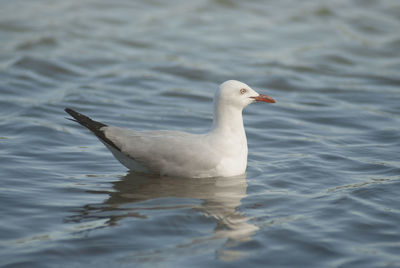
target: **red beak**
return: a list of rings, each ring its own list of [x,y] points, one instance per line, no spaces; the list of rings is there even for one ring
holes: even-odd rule
[[[266,95],[260,94],[259,95],[255,97],[250,97],[256,100],[255,101],[265,102],[270,103],[275,103],[275,100],[272,98]]]

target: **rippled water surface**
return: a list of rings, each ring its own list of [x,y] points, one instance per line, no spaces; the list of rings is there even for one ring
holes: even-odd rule
[[[50,0],[22,1],[0,1],[0,216],[0,267],[343,267],[400,267],[400,2],[396,0],[281,1],[237,1],[231,0],[173,1],[83,0],[56,1]],[[241,80],[260,92],[276,98],[277,104],[253,104],[246,108],[244,115],[249,147],[247,176],[232,178],[193,179],[161,178],[128,173],[94,136],[82,127],[65,119],[64,107],[72,107],[104,123],[138,129],[171,129],[197,132],[209,128],[212,118],[212,96],[217,85],[228,79]]]

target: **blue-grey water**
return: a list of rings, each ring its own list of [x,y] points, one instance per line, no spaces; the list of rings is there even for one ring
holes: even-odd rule
[[[276,1],[203,0],[189,1],[70,0],[66,1],[43,0],[27,1],[0,1],[0,267],[400,267],[400,2],[396,0]],[[255,89],[276,99],[277,104],[252,104],[243,111],[249,148],[247,175],[235,178],[190,179],[164,178],[128,173],[90,132],[65,118],[64,107],[71,107],[104,123],[141,130],[169,129],[199,132],[209,128],[212,118],[212,96],[218,84],[229,79],[241,80]]]

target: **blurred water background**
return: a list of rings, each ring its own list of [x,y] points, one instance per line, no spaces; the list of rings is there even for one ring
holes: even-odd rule
[[[43,0],[27,1],[0,1],[0,267],[387,267],[400,267],[400,2],[396,0],[272,1],[205,0],[189,1],[70,0],[66,1]],[[93,135],[80,126],[65,119],[64,107],[71,107],[104,123],[138,129],[170,129],[192,131],[207,130],[212,120],[212,97],[217,85],[228,79],[241,80],[260,92],[274,97],[277,101],[275,105],[252,104],[244,112],[249,148],[247,175],[232,179],[217,178],[200,180],[140,176],[126,171]]]

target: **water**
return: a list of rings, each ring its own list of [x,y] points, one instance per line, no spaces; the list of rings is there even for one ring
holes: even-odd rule
[[[0,267],[244,267],[400,267],[400,156],[400,4],[397,0],[307,1],[145,1],[52,1],[48,0],[20,1],[1,1],[0,18],[0,175],[1,179],[0,196]],[[137,129],[171,129],[197,132],[208,128],[212,120],[211,103],[214,90],[218,84],[229,79],[237,79],[276,99],[276,104],[253,104],[246,108],[244,115],[250,151],[246,176],[228,179],[221,178],[200,180],[148,177],[128,173],[87,130],[65,119],[64,107],[71,107],[105,123]]]

